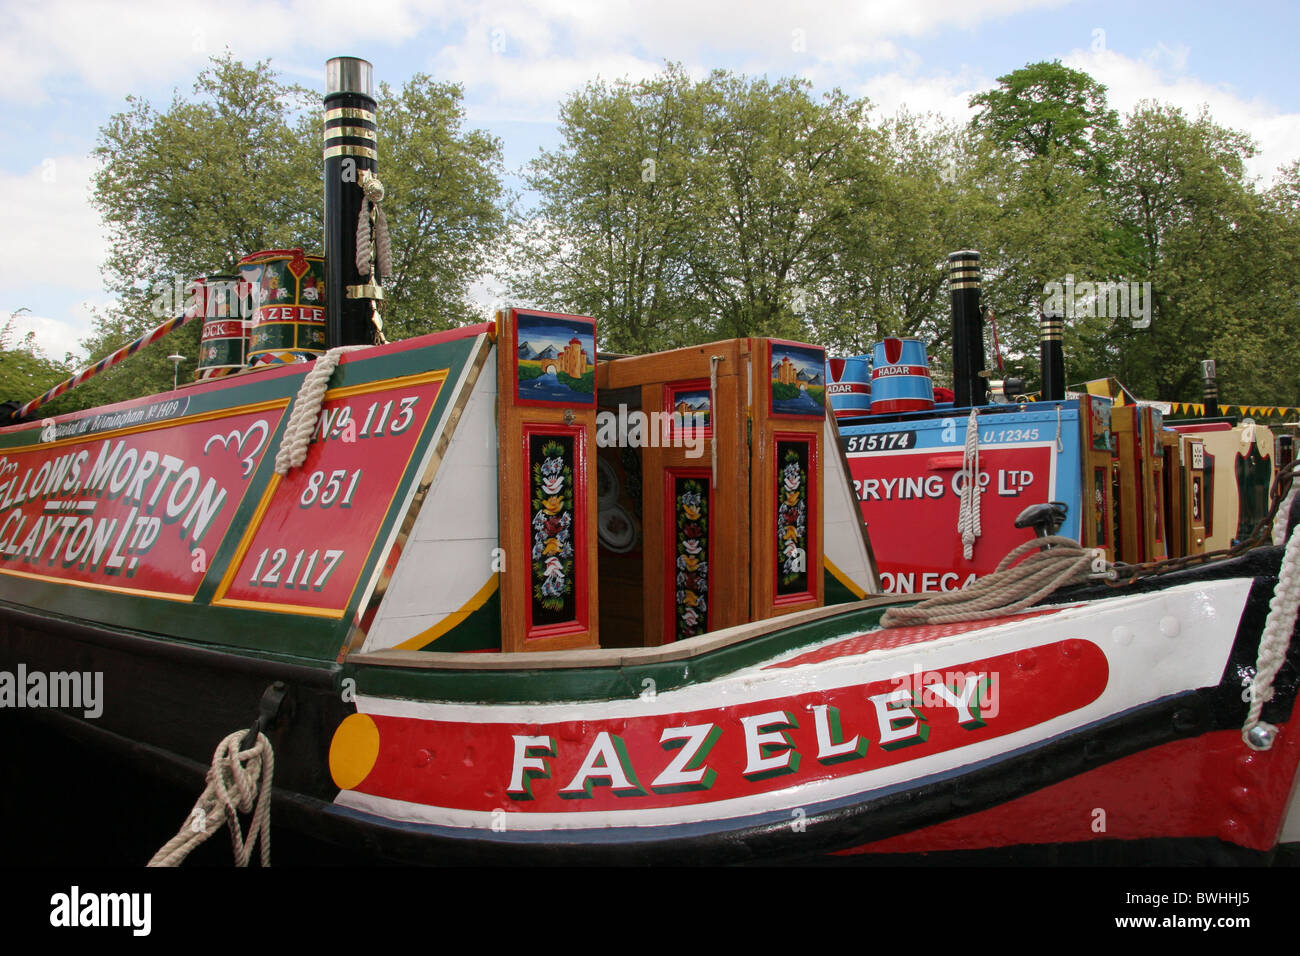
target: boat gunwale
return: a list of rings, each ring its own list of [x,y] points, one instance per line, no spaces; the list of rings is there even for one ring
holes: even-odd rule
[[[436,652],[386,649],[348,655],[343,662],[350,665],[449,670],[540,670],[620,667],[688,660],[777,632],[841,615],[853,614],[878,608],[913,603],[920,599],[916,594],[881,595],[855,602],[830,605],[737,625],[668,644],[645,647],[601,648],[490,653]]]

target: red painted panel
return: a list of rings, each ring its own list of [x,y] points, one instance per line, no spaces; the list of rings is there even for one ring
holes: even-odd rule
[[[885,590],[896,593],[949,591],[963,588],[973,577],[990,573],[1010,550],[1032,537],[1032,530],[1014,528],[1014,520],[1028,505],[1049,501],[1053,491],[1049,486],[1054,447],[1047,442],[1038,446],[1010,448],[991,446],[980,448],[980,471],[986,479],[980,501],[982,534],[976,540],[972,560],[965,560],[957,522],[960,500],[960,452],[850,455],[848,459],[856,493],[873,543]],[[1028,483],[1022,483],[1023,476],[1032,476]]]
[[[27,575],[74,584],[193,597],[229,527],[284,410],[277,408],[154,425],[184,408],[184,399],[168,399],[84,416],[79,423],[87,430],[101,429],[94,437],[60,441],[0,455],[0,573]]]
[[[524,812],[560,812],[667,807],[739,798],[902,763],[1021,730],[1087,705],[1102,693],[1109,679],[1106,655],[1088,640],[1070,640],[957,665],[939,674],[911,675],[860,685],[680,713],[533,724],[450,722],[373,715],[380,741],[377,762],[356,790],[397,800],[486,812],[503,806]],[[667,730],[694,726],[710,738],[686,770],[707,769],[708,786],[675,787],[669,768],[688,744],[663,737]],[[538,762],[527,783],[532,796],[506,794],[519,759],[530,757]],[[963,710],[931,689],[939,684],[953,689],[978,708]],[[518,738],[542,738],[542,743],[525,754]],[[871,696],[899,694],[903,701],[871,701]],[[972,690],[985,678],[990,682],[982,694]],[[907,702],[922,694],[914,712]],[[834,710],[812,711],[823,704]]]
[[[441,380],[377,383],[323,402],[320,420],[303,464],[282,478],[221,600],[339,612],[346,607],[441,387]]]

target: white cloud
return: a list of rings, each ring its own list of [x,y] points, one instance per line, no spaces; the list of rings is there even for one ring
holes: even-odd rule
[[[1262,99],[1244,99],[1230,88],[1207,83],[1185,72],[1190,51],[1183,46],[1172,50],[1160,43],[1138,60],[1108,50],[1074,51],[1061,60],[1067,66],[1084,71],[1106,86],[1109,105],[1122,114],[1132,111],[1141,100],[1154,100],[1180,108],[1193,118],[1204,104],[1217,124],[1249,134],[1258,144],[1259,154],[1248,162],[1248,170],[1267,186],[1272,180],[1278,167],[1300,157],[1300,113],[1286,113]]]
[[[78,155],[48,156],[22,172],[11,173],[0,168],[0,194],[6,197],[0,208],[0,290],[37,286],[55,286],[88,290],[101,287],[100,267],[107,251],[107,240],[98,216],[89,204],[90,184],[97,167],[93,161]],[[0,302],[0,308],[18,309],[27,303]]]
[[[61,319],[24,312],[13,317],[14,340],[17,344],[30,332],[34,333],[36,345],[46,357],[61,362],[69,352],[74,356],[74,361],[84,361],[86,357],[79,342],[90,333],[92,317],[91,309],[97,307],[107,308],[111,304],[105,301],[93,305],[88,299],[78,304],[70,317]],[[0,313],[0,322],[8,318]]]
[[[389,45],[395,38],[410,35],[441,18],[443,5],[395,0],[368,0],[360,7],[350,0],[291,0],[279,3],[236,0],[218,5],[206,0],[174,0],[162,8],[153,0],[117,0],[112,4],[59,0],[12,5],[6,11],[6,30],[0,38],[0,60],[6,63],[6,82],[0,90],[0,99],[44,101],[51,79],[67,76],[80,85],[103,94],[119,95],[146,84],[184,82],[227,46],[239,57],[247,59],[301,55],[303,51],[328,50],[332,56],[343,41],[350,47]]]

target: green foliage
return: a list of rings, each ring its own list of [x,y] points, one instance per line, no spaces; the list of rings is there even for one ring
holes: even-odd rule
[[[68,364],[49,359],[41,351],[33,331],[19,339],[15,329],[15,315],[10,315],[0,327],[0,402],[15,402],[22,404],[40,395],[73,374]],[[57,408],[57,404],[44,407],[34,414],[42,415],[51,414],[46,408]],[[8,422],[0,421],[0,427]]]
[[[1114,141],[1118,119],[1116,113],[1106,105],[1105,87],[1085,73],[1065,67],[1058,61],[1030,64],[998,79],[998,88],[972,97],[969,104],[979,110],[971,127],[991,142],[1022,160],[1049,158],[1069,164],[1080,170],[1104,176],[1105,152]]]
[[[256,251],[298,247],[318,255],[323,245],[320,95],[283,82],[267,62],[247,67],[227,54],[201,72],[188,99],[178,93],[164,111],[134,97],[101,130],[96,154],[103,164],[94,184],[94,201],[110,231],[110,251],[105,267],[108,288],[120,298],[113,313],[99,315],[86,347],[95,360],[177,313],[175,289],[196,276],[233,272],[240,258]],[[396,92],[381,84],[377,99],[381,177],[394,255],[394,278],[386,284],[385,323],[393,339],[448,327],[475,317],[467,298],[468,287],[481,270],[488,242],[503,223],[500,142],[478,131],[464,131],[460,88],[419,74]],[[172,388],[173,365],[166,357],[174,351],[187,357],[181,374],[193,376],[201,324],[196,321],[78,389],[78,402],[100,404]]]
[[[676,65],[646,81],[594,82],[568,99],[561,107],[562,146],[529,164],[529,184],[542,198],[511,247],[509,279],[514,296],[552,309],[600,316],[603,345],[615,351],[644,351],[727,337],[760,334],[806,335],[795,306],[802,290],[813,288],[835,269],[833,234],[871,179],[870,145],[875,136],[865,127],[866,104],[836,93],[818,102],[801,80],[755,80],[719,71],[695,83]]]

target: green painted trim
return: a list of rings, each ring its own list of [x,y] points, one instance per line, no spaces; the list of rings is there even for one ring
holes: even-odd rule
[[[831,572],[828,568],[824,568],[823,580],[824,586],[824,602],[826,606],[854,602],[863,599],[852,593],[836,575]]]
[[[461,623],[433,641],[423,646],[419,650],[442,652],[460,652],[490,650],[501,650],[501,615],[500,590],[497,586],[480,607],[469,613]]]
[[[833,639],[874,629],[885,609],[877,607],[839,615],[761,635],[749,641],[709,651],[688,659],[632,665],[565,669],[529,670],[525,660],[518,670],[471,671],[368,665],[355,659],[344,661],[344,676],[355,679],[358,694],[449,702],[507,703],[618,700],[638,699],[645,690],[645,679],[652,680],[657,693],[705,683],[792,651]]]

